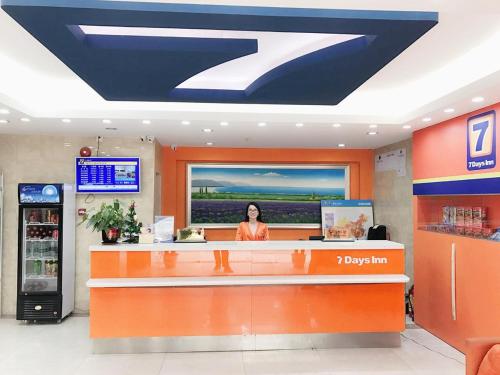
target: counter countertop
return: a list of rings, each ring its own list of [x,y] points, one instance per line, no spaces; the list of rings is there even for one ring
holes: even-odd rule
[[[220,250],[243,251],[296,250],[296,249],[305,250],[400,250],[404,249],[404,245],[400,243],[389,241],[369,240],[363,240],[351,242],[333,242],[311,241],[299,241],[209,241],[205,243],[165,243],[143,244],[94,245],[89,246],[90,252],[129,251],[207,251]]]
[[[87,286],[91,288],[111,288],[134,287],[175,287],[198,286],[247,286],[270,285],[317,285],[340,284],[359,284],[404,283],[408,282],[409,278],[405,275],[401,274],[381,274],[379,275],[317,275],[305,276],[301,275],[285,276],[250,276],[190,277],[143,278],[117,278],[91,279],[87,281]]]

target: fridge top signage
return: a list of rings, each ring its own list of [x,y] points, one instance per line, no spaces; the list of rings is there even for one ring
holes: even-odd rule
[[[32,183],[28,184],[19,184],[19,204],[59,204],[63,203],[62,184],[51,184]]]

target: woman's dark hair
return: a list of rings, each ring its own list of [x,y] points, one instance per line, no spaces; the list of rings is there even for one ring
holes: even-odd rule
[[[257,221],[262,222],[263,222],[262,217],[262,212],[260,206],[255,202],[249,202],[246,207],[245,212],[245,220],[243,221],[249,222],[248,210],[251,205],[256,207],[259,213],[256,219]]]

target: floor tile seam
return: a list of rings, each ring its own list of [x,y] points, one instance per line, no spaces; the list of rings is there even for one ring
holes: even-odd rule
[[[455,358],[448,356],[441,352],[433,349],[421,343],[416,340],[406,336],[405,335],[401,333],[401,335],[404,339],[408,340],[432,353],[434,353],[442,357],[462,366],[465,366],[465,363]],[[396,351],[395,352],[395,353],[413,368],[413,365],[405,360],[406,359],[402,356]]]

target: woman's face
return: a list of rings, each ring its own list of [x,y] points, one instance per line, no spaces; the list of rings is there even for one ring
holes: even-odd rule
[[[250,205],[248,208],[248,209],[247,213],[250,219],[256,219],[258,217],[259,213],[259,211],[254,205]]]

